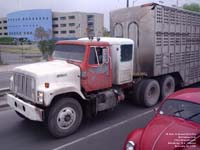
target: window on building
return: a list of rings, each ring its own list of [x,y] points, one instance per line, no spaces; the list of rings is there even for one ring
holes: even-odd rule
[[[93,26],[94,24],[94,22],[88,22],[89,27],[90,26]]]
[[[75,19],[75,16],[68,16],[68,19]]]
[[[7,23],[6,19],[4,22],[3,20],[3,23]]]
[[[66,34],[68,32],[66,31],[61,31],[61,34]]]
[[[69,23],[69,26],[75,26],[75,23]]]
[[[95,17],[93,16],[95,15],[89,15],[86,17],[91,18]]]
[[[0,20],[0,25],[2,23]]]
[[[62,24],[59,26],[63,27],[66,27],[66,24]]]
[[[70,35],[71,34],[74,34],[75,32],[75,30],[69,30]]]
[[[4,35],[8,35],[8,33],[4,33]]]
[[[54,24],[53,27],[54,28],[58,27],[58,24]]]
[[[53,18],[53,21],[57,21],[59,19],[57,18]]]
[[[1,33],[0,33],[1,36],[3,34]]]
[[[0,27],[0,30],[2,30],[2,27]]]
[[[52,33],[57,34],[58,34],[58,31],[55,31]]]
[[[7,27],[4,27],[4,29],[7,29]]]
[[[94,20],[94,15],[88,15],[87,18],[88,23],[89,22],[93,22]]]
[[[46,17],[46,20],[48,20],[48,17]]]
[[[36,16],[36,20],[38,20],[38,18]]]
[[[45,17],[43,17],[43,20],[45,20]]]
[[[41,20],[41,17],[39,17],[39,20]]]
[[[66,17],[60,17],[60,20],[66,20]]]

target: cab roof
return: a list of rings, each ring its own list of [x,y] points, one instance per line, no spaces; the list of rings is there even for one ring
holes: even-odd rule
[[[119,44],[117,45],[126,44],[134,44],[134,41],[130,39],[126,38],[122,38],[110,37],[95,37],[94,36],[93,41],[97,41],[99,39],[100,42],[107,42],[111,45],[112,45]],[[89,41],[89,39],[87,38],[81,38],[77,40],[84,41]]]
[[[200,88],[186,88],[188,89],[184,89],[176,92],[167,97],[167,99],[172,99],[183,100],[196,103],[200,104]]]
[[[94,41],[86,40],[88,41],[84,40],[86,41],[82,40],[62,40],[64,41],[59,41],[55,44],[58,45],[72,44],[77,45],[83,45],[98,46],[107,46],[111,45],[107,42],[103,42],[99,41],[101,42],[95,41]]]

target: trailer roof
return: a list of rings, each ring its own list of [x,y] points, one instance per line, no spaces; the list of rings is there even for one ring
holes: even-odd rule
[[[134,44],[134,41],[130,39],[126,38],[122,38],[108,37],[95,37],[94,36],[93,41],[98,41],[98,38],[100,42],[107,42],[111,45],[118,44]],[[84,41],[89,41],[89,39],[87,38],[81,38],[77,40]]]

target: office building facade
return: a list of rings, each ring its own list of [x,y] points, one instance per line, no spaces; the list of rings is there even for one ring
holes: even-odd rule
[[[5,17],[1,18],[0,19],[0,37],[7,37],[8,36],[7,27],[7,18]]]
[[[35,41],[39,40],[35,33],[37,28],[41,27],[49,34],[49,38],[62,39],[74,38],[78,38],[90,36],[103,36],[104,22],[104,15],[102,14],[96,13],[74,12],[53,12],[49,9],[37,9],[35,10],[28,10],[13,12],[8,14],[6,18],[0,18],[0,37],[3,36],[7,36],[17,38],[27,38],[28,40]]]
[[[38,40],[40,40],[35,35],[36,28],[43,27],[44,30],[49,33],[50,39],[52,36],[52,11],[49,9],[37,9],[35,10],[27,10],[14,12],[7,15],[7,22],[8,34],[10,37],[21,38],[21,37],[26,38],[33,41]]]
[[[53,34],[55,38],[76,38],[89,36],[103,36],[103,32],[104,18],[103,14],[93,13],[75,12],[66,13],[62,12],[53,12]]]

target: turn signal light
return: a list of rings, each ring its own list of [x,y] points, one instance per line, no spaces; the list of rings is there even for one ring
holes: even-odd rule
[[[49,88],[50,84],[49,86],[49,83],[45,83],[45,88]]]

